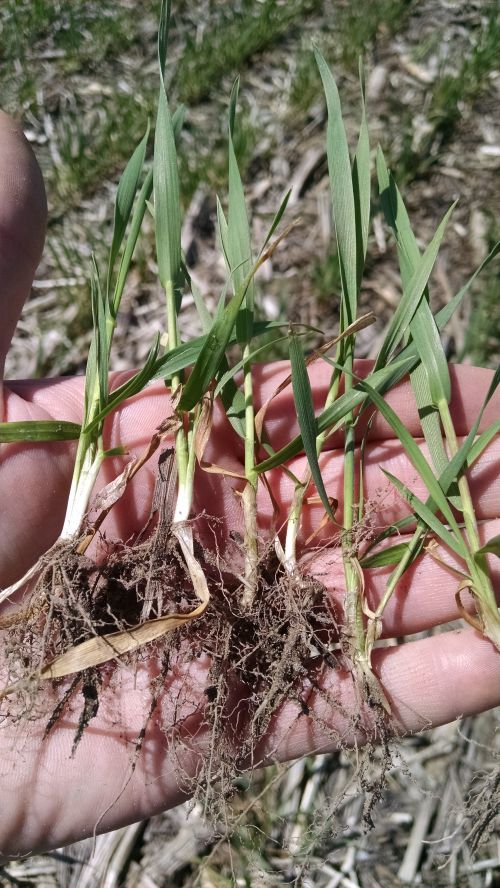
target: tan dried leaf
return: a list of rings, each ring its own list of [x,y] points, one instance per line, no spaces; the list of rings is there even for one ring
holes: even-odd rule
[[[99,491],[92,504],[92,510],[97,512],[104,511],[108,512],[117,501],[124,493],[131,474],[138,460],[135,456],[126,465],[123,471],[112,481]]]
[[[194,445],[197,462],[201,464],[203,460],[203,456],[210,436],[213,420],[213,398],[210,396],[204,396],[200,411],[196,421],[194,440]]]
[[[64,677],[104,663],[112,659],[118,658],[156,640],[203,613],[208,602],[204,602],[192,611],[186,614],[174,614],[148,621],[142,624],[129,629],[92,638],[75,646],[56,658],[41,670],[39,677],[44,680]]]

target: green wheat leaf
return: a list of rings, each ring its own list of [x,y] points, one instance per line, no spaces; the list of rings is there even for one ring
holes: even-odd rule
[[[180,192],[174,126],[168,103],[164,80],[164,56],[163,59],[163,68],[160,60],[160,66],[162,73],[159,94],[154,146],[153,183],[156,243],[159,279],[165,290],[176,286],[181,268],[181,233]],[[159,36],[159,49],[161,61],[162,32]],[[163,3],[162,13],[165,7]]]
[[[99,387],[99,404],[100,410],[107,403],[108,394],[109,350],[110,346],[108,321],[110,316],[110,308],[107,300],[101,288],[99,275],[94,255],[92,258],[91,289],[91,295],[93,322],[93,337],[95,344],[96,371]]]
[[[124,238],[126,229],[132,212],[133,206],[144,164],[150,127],[148,122],[146,133],[134,151],[120,179],[115,200],[114,225],[112,241],[110,251],[106,287],[107,298],[110,299],[111,278],[117,257]]]
[[[0,444],[19,442],[43,442],[76,440],[80,437],[81,428],[79,424],[64,421],[42,420],[31,420],[15,422],[0,422]]]
[[[153,174],[151,170],[146,177],[139,193],[132,216],[132,218],[124,249],[120,263],[113,295],[112,304],[112,313],[115,318],[118,312],[125,283],[127,277],[147,206],[152,191],[153,181]]]
[[[162,79],[164,78],[167,53],[171,11],[171,4],[170,0],[162,0],[160,9],[160,13],[158,29],[158,61]]]
[[[217,213],[217,219],[219,238],[222,251],[228,268],[230,268],[230,262],[228,249],[228,224],[222,206],[217,195],[216,201]]]
[[[243,187],[234,148],[234,131],[239,85],[238,77],[233,86],[230,99],[228,144],[229,150],[229,177],[228,222],[225,234],[226,238],[226,249],[229,262],[229,269],[235,292],[243,285],[251,270],[252,264],[251,241],[250,230],[246,208]],[[252,277],[246,289],[244,298],[237,319],[236,326],[237,338],[242,343],[248,342],[251,335],[254,307],[254,283]]]
[[[179,409],[187,411],[193,409],[203,396],[218,373],[240,309],[245,297],[246,290],[256,270],[256,265],[224,309],[223,313],[215,318],[211,330],[206,336],[205,341],[190,375],[183,389],[179,403]]]
[[[416,265],[407,286],[404,290],[402,298],[391,320],[383,343],[376,361],[375,369],[385,366],[391,353],[402,339],[416,312],[420,302],[424,297],[424,292],[434,265],[444,233],[454,206],[453,204],[444,217],[430,243]]]
[[[433,473],[424,455],[408,430],[388,403],[384,401],[380,394],[365,381],[360,381],[359,385],[367,391],[370,399],[384,417],[402,444],[408,458],[420,476],[426,486],[429,493],[457,537],[461,539],[459,528],[447,499],[437,479]],[[426,506],[427,512],[432,512]]]
[[[500,433],[500,420],[496,420],[484,431],[477,439],[472,446],[467,457],[467,466],[472,466],[492,440]]]
[[[428,289],[427,287],[409,326],[409,330],[417,346],[422,362],[411,372],[411,382],[420,416],[422,428],[436,472],[440,475],[447,463],[447,457],[442,438],[440,419],[434,405],[441,399],[449,400],[450,384],[447,362],[441,343],[436,323],[428,304]],[[420,260],[420,253],[401,194],[388,170],[383,153],[379,147],[377,154],[377,170],[381,200],[386,220],[392,229],[397,243],[398,255],[403,286],[407,286],[416,267]],[[455,506],[460,506],[460,497],[454,497]],[[436,382],[431,385],[431,379]]]
[[[266,351],[289,339],[289,334],[278,337],[269,341],[255,349],[231,367],[224,371],[219,378],[217,385],[214,391],[214,398],[219,395],[229,380],[233,379],[236,374],[241,371],[247,362],[254,363],[257,359],[261,360]],[[305,336],[311,331],[307,328],[304,332],[296,334],[298,336]],[[254,324],[254,331],[253,335],[255,335],[255,330],[259,328]],[[279,326],[285,326],[284,323],[278,322]]]
[[[343,119],[338,89],[332,74],[325,60],[316,47],[314,53],[322,81],[327,105],[328,116],[327,139],[327,153],[333,211],[336,233],[343,293],[343,308],[346,315],[341,323],[343,328],[354,322],[356,317],[357,295],[357,260],[356,237],[356,216],[349,150]]]
[[[274,217],[259,254],[260,256],[267,246],[271,238],[275,232],[286,210],[292,189],[289,189],[286,193]]]
[[[193,297],[195,305],[202,327],[204,334],[209,332],[213,320],[206,306],[202,296],[197,286],[190,280],[190,287]]]
[[[500,420],[495,421],[474,441],[479,425],[486,406],[500,382],[500,368],[495,373],[475,422],[457,452],[447,464],[439,478],[439,484],[444,494],[448,496],[451,485],[455,482],[465,466],[469,467],[473,465],[486,447],[500,431]],[[396,522],[376,537],[371,544],[370,548],[380,543],[395,533],[403,531],[413,522],[410,516]],[[437,506],[430,496],[424,505],[435,512]]]
[[[467,553],[467,548],[459,534],[455,537],[450,532],[442,523],[431,509],[414,494],[398,479],[387,470],[383,470],[384,474],[410,506],[415,513],[429,528],[438,537],[453,551],[461,557],[465,557]]]
[[[500,558],[500,535],[497,535],[489,540],[488,542],[475,553],[475,557],[491,553]]]
[[[137,243],[146,209],[153,189],[153,170],[150,170],[145,178],[136,201],[131,222],[117,276],[112,303],[113,316],[116,317],[119,307],[125,283],[130,267],[135,247]],[[175,142],[178,142],[184,119],[185,107],[181,105],[174,114],[172,120]]]
[[[157,362],[159,349],[159,335],[148,354],[145,362],[143,368],[118,388],[113,391],[109,394],[105,405],[92,417],[91,421],[86,421],[84,427],[84,433],[88,435],[92,434],[102,423],[107,415],[116,410],[118,406],[126,400],[141,392],[151,380],[153,375],[155,366]]]
[[[287,228],[265,251],[261,250],[257,259],[225,308],[221,299],[211,330],[207,333],[205,341],[191,373],[183,389],[178,406],[182,410],[191,410],[200,400],[208,389],[211,383],[221,371],[222,364],[225,359],[225,352],[232,335],[240,309],[244,302],[248,288],[252,283],[255,274],[260,266],[272,253],[287,232]],[[252,319],[252,324],[248,331],[249,335],[253,336],[254,324]]]
[[[359,72],[362,112],[361,122],[358,140],[353,166],[352,175],[356,222],[357,274],[357,290],[359,291],[363,274],[367,250],[370,212],[371,181],[369,136],[366,115],[364,78],[362,62],[360,58]]]
[[[399,543],[392,546],[388,547],[377,553],[362,559],[360,562],[362,568],[377,568],[389,566],[399,563],[409,550],[409,543]]]
[[[324,486],[318,460],[316,440],[317,436],[312,392],[300,340],[294,331],[289,332],[292,387],[297,417],[307,458],[312,476],[323,505],[329,517],[333,520],[334,518],[327,493]]]
[[[345,393],[336,399],[334,403],[323,411],[316,419],[316,426],[317,434],[335,429],[342,423],[347,415],[367,400],[367,393],[356,386],[351,391]],[[372,386],[383,392],[390,388],[406,375],[417,360],[415,354],[409,354],[408,356],[393,362],[388,366],[370,375],[369,379]],[[256,467],[257,473],[264,472],[281,465],[286,461],[298,455],[303,449],[303,442],[300,434],[286,445]]]

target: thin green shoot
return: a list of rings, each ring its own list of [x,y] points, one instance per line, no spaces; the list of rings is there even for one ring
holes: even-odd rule
[[[407,337],[415,344],[421,362],[410,376],[422,422],[422,426],[436,470],[441,474],[449,459],[443,447],[442,432],[451,458],[455,457],[459,449],[449,406],[451,387],[448,365],[437,326],[428,303],[428,291],[426,290],[408,325]],[[420,254],[401,195],[388,172],[382,152],[378,151],[377,165],[380,191],[386,218],[396,237],[401,273],[403,282],[413,279],[421,259]],[[494,595],[485,559],[480,556],[468,564],[474,576],[470,578],[479,612],[484,601],[488,615],[489,633],[500,639],[500,618],[494,621],[496,625],[492,626]],[[463,513],[469,552],[475,553],[480,548],[476,517],[466,475],[461,472],[457,475],[458,495],[447,494],[449,501]],[[413,545],[392,574],[382,602],[384,606],[418,546],[418,532],[423,533],[425,528],[420,524],[413,539]],[[499,382],[494,379],[494,388]]]
[[[78,440],[81,432],[81,425],[72,422],[52,420],[30,420],[14,422],[0,422],[0,444],[20,442],[41,442]]]
[[[392,574],[377,610],[372,616],[373,624],[371,643],[377,637],[380,618],[386,605],[402,575],[420,550],[423,537],[428,529],[441,539],[443,543],[464,561],[467,571],[467,581],[474,597],[485,634],[498,646],[500,642],[500,622],[486,559],[481,551],[475,514],[466,476],[462,469],[470,455],[479,424],[485,407],[500,383],[500,371],[496,371],[479,414],[465,441],[459,449],[448,406],[442,403],[438,405],[451,458],[438,482],[414,440],[392,409],[375,390],[369,390],[370,398],[391,426],[404,448],[407,455],[427,487],[431,498],[424,504],[392,475],[386,471],[387,477],[409,504],[419,519],[412,540]],[[461,498],[466,535],[465,539],[450,507],[449,488],[457,478]],[[447,520],[449,531],[435,515],[438,508]],[[368,389],[367,383],[360,383]],[[488,441],[489,435],[482,440]]]
[[[368,383],[382,395],[399,382],[419,364],[419,358],[415,345],[410,342],[397,355],[391,362],[377,371],[372,371],[367,378]],[[356,384],[349,395],[344,394],[327,406],[316,419],[318,434],[326,433],[330,434],[342,425],[346,414],[369,401],[367,393]],[[443,330],[460,306],[471,287],[481,273],[500,252],[500,241],[492,249],[466,283],[459,291],[434,317],[439,331]],[[299,454],[304,447],[300,434],[255,467],[256,473],[266,472],[281,465]]]
[[[101,287],[99,272],[94,261],[92,266],[91,287],[94,328],[86,370],[84,412],[65,518],[61,535],[61,540],[70,540],[79,532],[98,473],[105,457],[102,441],[103,422],[92,423],[96,416],[104,411],[109,398],[108,381],[110,354],[123,287],[131,262],[139,231],[138,219],[142,220],[145,209],[145,193],[143,188],[136,202],[131,224],[125,240],[125,234],[134,206],[134,197],[137,191],[145,155],[144,137],[126,167],[119,183],[116,200],[120,202],[120,210],[115,212],[115,229],[112,240],[113,259],[109,261],[106,288]],[[112,272],[121,250],[122,256],[115,288],[111,296]],[[92,431],[87,430],[92,425]]]
[[[327,151],[331,196],[341,280],[340,332],[347,332],[357,317],[358,297],[363,274],[367,248],[370,213],[370,150],[366,114],[362,65],[359,66],[362,107],[361,122],[357,145],[352,166],[338,90],[333,76],[319,50],[314,50],[323,85],[328,112]],[[345,633],[357,683],[369,688],[372,699],[388,711],[389,705],[384,694],[371,670],[369,659],[366,655],[366,641],[364,621],[364,581],[359,563],[356,524],[363,509],[363,471],[356,472],[355,407],[354,357],[356,337],[354,332],[339,341],[330,387],[323,415],[339,413],[339,403],[343,402],[341,410],[344,437],[343,488],[343,509],[341,543],[345,580],[344,613]],[[316,446],[319,453],[324,443],[329,429],[320,419],[309,432],[310,437],[316,432]],[[341,377],[344,381],[344,393],[341,399],[338,396]]]
[[[221,231],[228,269],[236,293],[240,288],[243,293],[235,320],[236,335],[242,350],[243,364],[244,428],[244,459],[246,483],[242,493],[244,528],[245,572],[245,584],[242,596],[242,608],[251,608],[256,591],[258,563],[257,504],[257,477],[254,472],[255,458],[255,421],[251,353],[251,345],[254,314],[255,290],[250,231],[242,182],[235,151],[234,138],[239,82],[237,77],[232,89],[229,106],[228,141],[229,168],[228,173],[229,186],[227,227]]]
[[[297,417],[306,455],[313,480],[326,512],[329,517],[334,520],[331,504],[325,489],[318,460],[316,427],[312,392],[305,360],[300,341],[294,331],[290,329],[289,338],[289,348],[292,382],[292,388]]]

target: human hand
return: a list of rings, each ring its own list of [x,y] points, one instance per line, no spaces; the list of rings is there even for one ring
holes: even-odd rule
[[[91,834],[99,819],[99,830],[108,830],[158,812],[184,799],[176,774],[179,755],[185,772],[195,773],[200,758],[207,754],[209,739],[193,714],[189,746],[177,751],[167,739],[173,716],[169,706],[161,701],[151,719],[149,685],[159,665],[151,658],[133,672],[118,666],[112,695],[106,695],[71,759],[77,714],[66,716],[44,740],[45,720],[34,720],[0,727],[0,853],[6,856],[60,846]],[[396,730],[413,732],[481,711],[500,703],[500,658],[490,642],[468,628],[373,651],[375,670],[391,702]],[[73,444],[2,445],[0,453],[0,588],[16,580],[54,540],[61,526],[73,465]],[[22,134],[5,115],[0,115],[0,368],[29,288],[43,243],[46,211],[40,174]],[[384,632],[387,637],[409,635],[458,618],[454,595],[457,579],[434,559],[425,554],[407,574],[384,613]],[[326,696],[314,692],[308,699],[312,715],[305,715],[294,700],[280,707],[258,750],[258,761],[284,760],[333,748],[330,726],[347,741],[355,739],[351,721],[328,704]],[[3,419],[7,421],[56,418],[79,422],[82,414],[83,379],[4,383]],[[397,440],[379,417],[372,427],[366,451],[366,498],[378,503],[378,522],[390,522],[404,514],[404,504],[390,495],[381,468],[389,469],[422,496],[423,491]],[[132,453],[141,451],[171,407],[163,385],[158,384],[118,411],[106,428],[110,446],[125,442]],[[153,461],[138,474],[107,520],[108,536],[126,538],[143,525],[149,514],[155,466]],[[500,532],[497,516],[499,445],[495,440],[471,473],[471,485],[486,539]],[[467,367],[454,369],[452,410],[458,434],[466,434],[489,384],[490,372]],[[197,489],[197,507],[216,515],[231,529],[241,526],[240,507],[231,485],[215,475],[200,473]],[[341,614],[343,574],[340,555],[333,545],[316,554],[309,568],[325,584]],[[267,424],[275,447],[284,443],[296,432],[292,396],[286,391],[272,401]],[[356,712],[357,701],[350,674],[326,667],[321,672],[321,686],[329,691],[329,699],[341,700],[343,713]],[[240,445],[220,414],[216,419],[212,444],[214,461],[235,467],[243,462]],[[326,489],[341,501],[339,439],[331,437],[321,461]],[[418,419],[409,387],[402,384],[387,397],[412,434],[419,436]],[[256,399],[264,401],[287,371],[282,363],[256,369]],[[190,675],[192,714],[201,708],[208,663],[200,661]],[[284,518],[293,491],[289,480],[279,469],[268,476]],[[324,400],[329,373],[319,367],[310,369],[317,406]],[[375,571],[366,593],[372,608],[381,594],[386,571]],[[306,506],[304,538],[321,520],[320,506]],[[146,736],[133,774],[129,770],[136,737],[147,722]],[[268,497],[262,492],[258,513],[263,530],[272,518]],[[120,460],[107,461],[99,482],[104,484],[120,471]],[[481,424],[486,425],[498,414],[500,399],[497,394],[489,404]],[[300,476],[305,459],[297,458],[292,469]],[[450,553],[442,553],[444,560],[454,563]],[[498,569],[492,576],[498,586]]]

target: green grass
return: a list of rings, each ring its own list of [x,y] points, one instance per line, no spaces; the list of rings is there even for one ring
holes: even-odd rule
[[[425,109],[429,129],[416,149],[413,144],[412,117],[413,111],[398,104],[396,110],[401,123],[400,146],[398,153],[388,152],[399,183],[408,184],[418,178],[424,177],[439,159],[441,151],[454,137],[463,118],[478,99],[488,91],[490,74],[498,69],[498,48],[500,44],[500,25],[497,2],[488,1],[484,6],[485,21],[479,23],[477,31],[471,33],[469,48],[451,46],[449,54],[443,62],[435,82],[430,86]],[[429,54],[439,50],[439,35],[434,35],[414,52],[415,60],[422,60]]]
[[[464,354],[477,366],[493,367],[497,364],[500,351],[500,272],[497,266],[492,265],[486,271],[479,285],[475,288],[472,299],[464,346]],[[490,249],[500,236],[500,226],[499,221],[493,214],[488,214],[487,244]]]
[[[348,74],[357,73],[359,57],[374,51],[378,43],[387,43],[388,38],[403,30],[414,0],[373,0],[369,3],[361,4],[355,0],[346,3],[333,8],[331,17],[325,21],[325,26],[314,37],[322,52],[335,60],[336,65]],[[290,94],[291,113],[306,112],[317,102],[320,88],[320,78],[307,41],[297,56],[296,68]]]
[[[0,11],[0,19],[2,38],[0,57],[4,65],[15,59],[26,62],[31,61],[43,47],[44,53],[61,54],[61,65],[67,73],[75,70],[96,71],[105,59],[109,50],[124,51],[135,37],[129,33],[127,7],[105,0],[101,2],[72,3],[67,0],[57,4],[49,0],[5,0]],[[152,12],[155,4],[147,0],[144,6]]]
[[[377,41],[385,40],[403,29],[406,20],[415,0],[373,0],[369,3],[360,3],[355,0],[350,0],[345,5],[340,7],[339,15],[340,47],[341,60],[346,67],[355,72],[357,70],[358,58],[376,45]]]
[[[199,604],[185,619],[195,619],[209,605],[210,593],[202,562],[197,559],[191,515],[197,463],[201,462],[211,428],[211,403],[217,394],[244,447],[244,484],[241,495],[244,533],[245,580],[238,592],[241,614],[252,614],[261,570],[257,525],[257,492],[269,469],[283,469],[294,480],[295,494],[289,515],[284,550],[277,534],[274,547],[292,583],[300,576],[295,546],[306,492],[313,481],[328,518],[337,527],[345,577],[345,649],[360,689],[366,688],[370,701],[390,712],[389,704],[371,668],[371,651],[381,632],[385,608],[406,569],[418,558],[425,540],[434,536],[462,560],[462,578],[457,593],[470,588],[476,605],[476,625],[500,650],[500,622],[484,548],[480,547],[476,516],[464,468],[498,430],[496,422],[475,441],[483,410],[500,382],[498,369],[472,429],[459,446],[450,410],[451,382],[440,332],[476,279],[477,271],[442,311],[433,314],[428,284],[455,204],[450,207],[424,250],[420,251],[401,193],[388,169],[381,147],[377,149],[376,164],[380,205],[396,243],[403,294],[388,323],[373,368],[364,380],[357,379],[355,368],[356,333],[368,322],[359,305],[370,231],[371,161],[363,69],[359,66],[360,104],[356,148],[351,152],[338,88],[331,69],[318,49],[314,51],[327,109],[326,146],[336,250],[332,246],[340,280],[339,336],[325,343],[320,355],[333,369],[322,411],[316,414],[302,338],[292,327],[289,332],[291,375],[278,391],[291,384],[300,434],[276,452],[264,426],[266,405],[260,410],[259,433],[255,413],[252,369],[256,338],[276,325],[257,324],[255,276],[293,226],[288,226],[273,240],[287,208],[291,190],[286,193],[259,247],[255,249],[235,142],[240,79],[233,82],[228,111],[228,188],[227,213],[217,200],[219,238],[228,276],[214,314],[199,299],[195,300],[204,335],[183,337],[181,312],[182,294],[189,286],[181,250],[182,206],[177,155],[184,117],[183,111],[172,114],[166,68],[171,2],[163,0],[158,35],[159,86],[152,172],[144,171],[150,133],[149,125],[127,164],[116,191],[112,239],[105,271],[92,256],[90,280],[92,335],[86,369],[84,411],[67,510],[59,542],[84,553],[93,536],[83,527],[93,486],[107,454],[103,446],[104,418],[155,379],[163,378],[174,394],[174,412],[169,428],[174,433],[177,493],[170,529],[178,543]],[[417,524],[412,539],[404,551],[397,547],[397,561],[375,613],[365,611],[362,556],[356,527],[364,521],[364,486],[357,465],[355,428],[359,409],[373,408],[384,417],[428,491],[427,500],[420,500],[395,476],[385,471],[387,479],[407,503]],[[147,210],[153,215],[159,285],[164,295],[168,340],[163,354],[156,336],[143,367],[117,390],[109,392],[110,356],[120,305]],[[119,643],[123,652],[136,649],[152,628],[147,622],[133,633],[113,633],[113,646],[92,637],[61,654],[39,672],[42,678],[60,677],[105,662]],[[321,475],[319,460],[327,436],[335,429],[343,430],[343,511],[338,520]],[[408,373],[431,462],[382,395]],[[1,431],[28,440],[58,437],[53,423]],[[175,614],[154,621],[155,638],[179,626],[185,618]],[[286,461],[304,452],[308,467],[302,479],[292,476]],[[11,595],[38,570],[36,566],[1,596]],[[60,437],[75,436],[75,427],[60,428]],[[236,345],[239,359],[231,367],[231,345]],[[264,442],[268,458],[261,461],[259,443]],[[495,245],[483,267],[497,254],[500,245]],[[335,358],[327,354],[335,344]],[[192,367],[186,380],[182,370]]]
[[[130,141],[138,141],[149,117],[154,125],[155,92],[151,75],[155,51],[153,38],[158,2],[151,0],[139,4],[74,0],[6,0],[0,6],[0,100],[3,108],[25,118],[46,178],[50,209],[48,278],[84,278],[88,271],[88,254],[82,246],[92,235],[98,260],[104,261],[111,233],[112,188],[126,162]],[[198,188],[223,194],[228,159],[223,104],[233,77],[240,72],[244,86],[234,143],[240,171],[249,182],[269,174],[272,155],[289,140],[300,146],[300,130],[311,122],[311,109],[319,109],[320,81],[310,50],[311,38],[333,62],[334,72],[345,88],[348,118],[354,98],[353,75],[359,52],[365,52],[368,70],[387,49],[393,33],[405,38],[415,4],[406,0],[377,0],[363,7],[351,0],[328,9],[322,0],[263,0],[239,0],[234,4],[212,3],[202,29],[192,4],[176,2],[170,38],[175,63],[169,88],[173,109],[182,98],[190,104],[179,152],[181,200],[185,209]],[[472,106],[488,87],[490,71],[495,67],[498,24],[492,12],[469,36],[467,52],[451,53],[424,105],[433,132],[417,149],[413,143],[413,109],[393,104],[393,118],[384,130],[388,158],[401,184],[429,176],[440,143],[454,140],[463,106]],[[60,297],[70,307],[65,335],[54,351],[45,352],[43,318],[37,369],[40,374],[49,373],[52,365],[65,372],[80,367],[68,344],[85,336],[90,318],[84,283],[66,287]],[[255,112],[255,80],[269,81],[289,64],[291,80],[283,95],[276,94],[279,110],[271,127],[261,124]],[[326,300],[339,289],[335,257],[323,260],[312,254],[307,274],[311,299]],[[142,246],[136,260],[139,274],[147,287],[152,286],[153,238]],[[421,45],[409,44],[416,58],[439,50],[440,35],[434,34]],[[81,210],[88,206],[91,222]]]
[[[469,54],[462,60],[458,59],[458,70],[454,72],[443,72],[433,89],[429,112],[429,120],[433,124],[436,135],[443,140],[448,140],[462,116],[462,108],[474,102],[488,87],[489,76],[498,66],[498,53],[500,42],[500,25],[497,2],[486,4],[489,11],[486,24],[480,27],[477,34],[473,39]]]
[[[190,288],[182,265],[181,238],[183,211],[182,172],[177,155],[185,145],[170,88],[164,79],[169,4],[163,6],[159,44],[160,78],[152,176],[147,167],[149,129],[128,164],[117,189],[108,261],[93,260],[90,277],[92,339],[88,356],[83,427],[50,423],[0,428],[0,440],[48,440],[79,437],[74,476],[62,538],[82,555],[89,540],[88,527],[83,523],[94,481],[106,457],[102,438],[104,418],[154,379],[163,379],[180,393],[174,406],[177,499],[170,527],[201,604],[187,616],[169,615],[105,637],[90,638],[59,654],[38,673],[41,679],[59,677],[106,662],[117,652],[126,653],[201,614],[210,597],[191,522],[196,463],[204,458],[199,436],[213,397],[220,393],[222,404],[244,444],[245,583],[234,587],[246,614],[259,590],[258,577],[257,490],[269,469],[283,469],[297,484],[281,566],[294,578],[300,575],[295,547],[305,493],[313,480],[327,515],[336,523],[345,576],[346,606],[344,654],[350,658],[359,689],[373,705],[389,706],[370,669],[370,654],[382,627],[385,606],[407,568],[417,559],[425,540],[435,536],[459,557],[476,602],[479,627],[500,648],[499,619],[464,469],[471,465],[498,429],[498,421],[474,443],[482,410],[464,442],[458,444],[449,409],[451,384],[440,333],[473,283],[472,278],[440,312],[434,313],[430,299],[430,279],[453,207],[446,214],[427,246],[421,250],[411,226],[409,215],[380,149],[377,153],[379,204],[395,239],[401,279],[401,299],[388,323],[373,371],[364,381],[356,377],[354,359],[370,227],[371,163],[362,74],[357,145],[352,151],[335,79],[322,54],[315,53],[327,107],[326,145],[336,246],[332,245],[316,286],[339,291],[340,337],[326,345],[321,357],[331,365],[331,380],[324,404],[316,416],[302,337],[290,329],[291,384],[300,434],[277,453],[263,435],[269,457],[260,463],[251,372],[258,337],[277,328],[257,323],[258,289],[254,284],[254,274],[288,232],[273,240],[287,206],[287,194],[259,244],[255,247],[241,172],[252,156],[254,131],[237,124],[238,80],[230,96],[227,144],[220,154],[226,159],[228,197],[217,204],[219,235],[228,276],[216,312],[211,314],[203,303],[196,302],[204,335],[196,338],[184,333],[179,295]],[[424,502],[411,493],[400,479],[386,472],[387,479],[409,506],[416,528],[411,542],[363,562],[356,531],[365,518],[364,487],[357,466],[355,431],[358,409],[376,409],[384,417],[429,493]],[[164,298],[168,342],[163,352],[154,336],[145,366],[112,394],[107,387],[110,354],[125,281],[144,219],[152,207],[158,276]],[[99,132],[103,165],[87,166],[85,131],[82,123],[60,135],[62,165],[57,182],[61,200],[90,192],[93,174],[102,178],[110,161],[131,148],[141,118],[132,120],[124,110],[114,131],[112,111],[105,105],[106,123]],[[343,515],[335,515],[320,472],[319,459],[326,438],[334,429],[343,431]],[[383,395],[409,373],[431,459],[430,463]],[[395,565],[376,613],[366,613],[362,572],[376,565],[377,557]],[[240,854],[239,866],[250,885],[252,869],[270,870],[264,845],[252,844],[244,829],[232,839]],[[294,478],[285,464],[288,457],[306,452],[308,467],[302,479]],[[374,18],[357,35],[357,47],[377,38],[381,18]],[[394,27],[406,4],[382,3],[376,8]],[[274,828],[274,811],[258,824],[264,835]],[[497,372],[483,408],[500,380]],[[161,623],[155,636],[148,635],[152,623]],[[201,76],[201,67],[192,73],[192,84]],[[282,38],[279,27],[266,37]],[[206,177],[222,175],[216,166]],[[157,71],[151,88],[158,92]],[[263,17],[273,5],[263,3]],[[246,59],[235,44],[240,63]],[[498,539],[489,546],[497,554]],[[498,282],[498,270],[488,272]],[[395,539],[403,523],[393,529]],[[336,345],[334,358],[327,354]]]
[[[249,0],[244,0],[239,6],[231,4],[221,5],[215,16],[212,27],[207,29],[199,45],[188,39],[185,53],[180,64],[176,79],[180,99],[189,104],[195,104],[208,99],[224,78],[235,77],[251,60],[256,54],[260,54],[276,45],[293,27],[298,28],[307,16],[322,9],[324,0],[289,0],[285,3],[279,3],[275,0],[264,0],[259,5]]]
[[[41,152],[52,212],[56,214],[90,194],[107,178],[116,175],[128,158],[128,137],[135,141],[143,130],[154,103],[154,92],[145,76],[135,78],[133,69],[127,70],[126,60],[136,61],[137,68],[147,46],[144,32],[130,26],[130,13],[127,7],[108,0],[102,2],[64,2],[55,4],[46,0],[8,0],[0,9],[1,42],[0,55],[1,65],[0,84],[3,108],[17,115],[21,109],[41,123],[44,115],[49,113],[51,127],[45,134],[48,151]],[[156,14],[156,1],[148,0],[143,4],[144,20]],[[14,67],[20,76],[12,77]],[[113,80],[113,90],[106,87]]]

